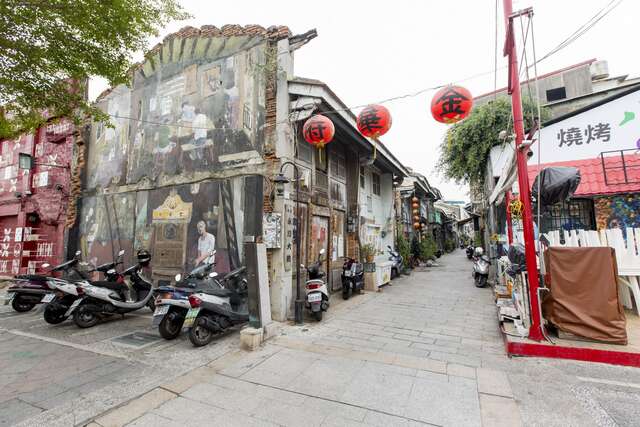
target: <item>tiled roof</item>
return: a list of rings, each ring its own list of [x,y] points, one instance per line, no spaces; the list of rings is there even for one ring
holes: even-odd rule
[[[596,158],[580,160],[550,163],[542,164],[540,169],[551,166],[571,166],[576,167],[580,170],[581,176],[581,181],[575,194],[577,196],[588,196],[603,195],[633,192],[640,192],[640,152],[636,151],[636,154],[625,154],[624,159],[624,164],[626,171],[627,178],[625,181],[625,172],[622,167],[622,161],[620,156],[610,157],[605,157],[604,160],[606,171],[606,181],[601,157]],[[538,165],[534,164],[528,164],[529,184],[532,186],[538,172]]]

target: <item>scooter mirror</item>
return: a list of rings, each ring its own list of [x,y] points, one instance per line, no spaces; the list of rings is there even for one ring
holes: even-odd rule
[[[325,253],[325,249],[323,248],[322,248],[319,253],[321,255],[323,255]]]
[[[212,256],[216,254],[216,250],[213,250],[209,252],[209,255]]]
[[[81,251],[76,251],[75,254],[76,257],[79,257],[81,255]]]
[[[211,272],[210,274],[209,272],[209,277],[212,278],[217,277],[218,275],[218,273],[216,272]]]
[[[180,282],[182,278],[181,274],[176,274],[175,276],[175,280],[176,282]]]
[[[123,256],[125,252],[124,250],[120,250],[118,253],[118,256]]]
[[[40,266],[45,269],[50,267],[50,264],[48,263],[44,263]]]

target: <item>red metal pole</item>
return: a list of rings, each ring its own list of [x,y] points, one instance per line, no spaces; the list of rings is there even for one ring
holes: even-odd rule
[[[538,288],[539,278],[536,259],[530,190],[527,169],[527,161],[525,152],[519,148],[524,138],[524,130],[517,53],[515,46],[515,35],[513,31],[511,16],[512,12],[512,0],[503,0],[505,23],[507,34],[504,54],[509,58],[509,82],[508,86],[511,92],[513,120],[515,136],[519,190],[520,197],[523,204],[523,231],[525,243],[525,252],[529,286],[529,297],[531,312],[531,326],[529,332],[529,338],[538,341],[543,339],[540,314],[538,310]]]
[[[511,245],[513,244],[513,232],[511,216],[510,208],[511,192],[512,191],[507,191],[505,196],[506,212],[507,226],[508,244]]]

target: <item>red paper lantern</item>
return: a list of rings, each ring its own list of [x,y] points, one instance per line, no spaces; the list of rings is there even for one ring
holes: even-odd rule
[[[386,107],[379,105],[369,105],[361,111],[357,118],[357,127],[359,131],[363,136],[371,138],[377,138],[382,135],[383,135],[390,129],[392,122],[390,113]]]
[[[440,122],[448,124],[455,123],[467,117],[472,108],[473,100],[471,93],[465,88],[458,86],[448,86],[439,90],[434,96],[431,103],[431,111],[434,119]]]
[[[306,141],[320,149],[333,140],[335,132],[334,125],[330,119],[320,114],[310,117],[303,126],[303,135]]]

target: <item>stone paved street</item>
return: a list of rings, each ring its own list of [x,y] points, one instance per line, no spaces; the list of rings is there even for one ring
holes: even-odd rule
[[[286,326],[277,337],[255,352],[231,351],[211,363],[173,381],[169,381],[123,407],[96,417],[93,427],[119,425],[142,426],[214,425],[361,426],[411,426],[426,425],[459,426],[640,426],[640,370],[605,365],[540,359],[506,358],[497,328],[490,289],[475,289],[470,278],[470,264],[459,251],[440,259],[442,266],[428,269],[397,280],[378,293],[368,293],[334,305],[320,325],[309,320],[305,327]]]
[[[0,314],[0,425],[47,426],[86,425],[89,421],[95,426],[147,426],[192,424],[361,426],[366,425],[519,426],[631,426],[640,425],[640,369],[541,359],[507,358],[497,328],[490,290],[474,288],[469,273],[471,266],[461,251],[440,258],[441,266],[414,272],[411,276],[399,278],[380,292],[360,294],[345,302],[337,294],[329,311],[321,324],[308,319],[303,328],[284,324],[278,335],[256,352],[238,351],[238,334],[232,334],[204,348],[195,350],[184,336],[173,342],[161,340],[150,326],[151,315],[145,311],[82,331],[69,321],[55,327],[42,322],[41,313],[14,314],[4,306]],[[133,332],[143,335],[149,342],[125,342],[121,337]]]

